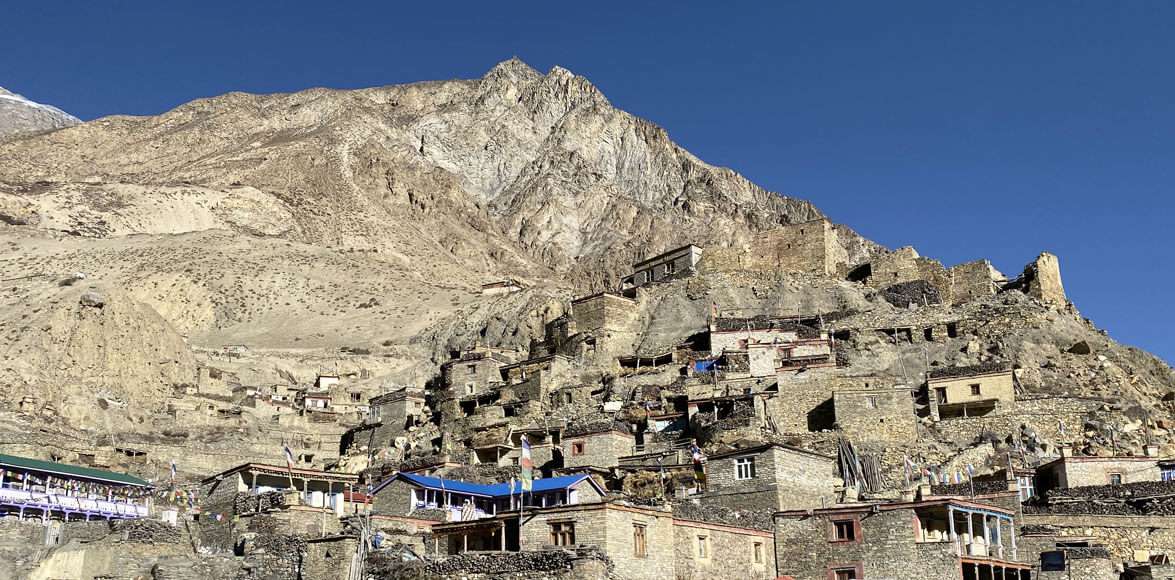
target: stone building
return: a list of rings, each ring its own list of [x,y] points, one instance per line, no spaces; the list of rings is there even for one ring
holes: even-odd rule
[[[774,534],[768,531],[714,523],[675,518],[673,522],[674,540],[674,578],[684,580],[768,580],[776,578],[776,563]]]
[[[1163,470],[1157,457],[1122,457],[1073,456],[1068,446],[1062,446],[1062,456],[1037,468],[1035,482],[1038,495],[1045,495],[1049,490],[1091,486],[1118,485],[1141,482],[1157,482],[1162,480]]]
[[[692,276],[697,273],[697,267],[702,255],[702,250],[696,246],[689,244],[643,260],[632,265],[633,273],[621,280],[622,289],[631,289],[659,282]]]
[[[395,447],[395,439],[406,434],[410,428],[420,425],[428,421],[428,410],[423,390],[406,387],[401,389],[372,398],[369,402],[370,411],[366,421],[375,432],[368,435],[368,441],[374,441],[377,446],[386,447]]]
[[[911,578],[977,580],[1005,579],[1030,580],[1033,566],[1018,558],[1015,512],[998,507],[959,499],[935,499],[885,503],[846,504],[828,508],[783,511],[775,514],[777,569],[780,577],[798,580],[856,580],[864,578]]]
[[[930,371],[927,386],[931,417],[935,420],[939,420],[960,417],[981,417],[995,412],[1000,406],[1012,403],[1015,399],[1014,375],[1012,370],[1004,366],[978,365],[967,367],[948,367]]]
[[[106,520],[143,518],[148,516],[151,509],[151,485],[146,481],[128,474],[16,456],[0,454],[0,516],[14,516],[21,520],[27,517],[35,517],[43,520],[58,519],[62,521],[102,519]]]
[[[382,482],[373,489],[372,513],[387,516],[413,516],[420,513],[429,513],[444,521],[458,521],[491,517],[501,512],[517,510],[522,492],[520,481],[513,486],[509,483],[485,484],[400,472]],[[599,502],[606,493],[603,487],[586,473],[533,480],[532,490],[525,493],[525,505],[539,507],[570,505]]]
[[[752,242],[748,254],[747,269],[766,271],[809,273],[825,275],[838,275],[846,269],[848,258],[847,253],[839,241],[837,232],[833,224],[825,218],[802,223],[784,225],[759,234]]]
[[[460,354],[457,358],[446,361],[441,366],[442,379],[447,391],[447,398],[456,399],[486,392],[503,382],[501,368],[513,362],[501,354],[484,349],[475,349]]]
[[[358,511],[364,506],[352,505],[347,500],[348,496],[358,485],[358,476],[354,474],[254,463],[246,463],[206,478],[200,482],[201,504],[214,504],[234,499],[238,493],[253,496],[274,492],[288,493],[285,499],[286,505],[297,505],[330,510],[340,517]]]
[[[432,529],[439,554],[457,554],[469,551],[537,551],[555,548],[567,549],[594,546],[604,551],[614,566],[613,576],[630,580],[660,580],[674,577],[674,550],[675,542],[672,513],[664,510],[613,503],[597,502],[592,504],[568,505],[543,508],[526,507],[521,518],[517,510],[488,518],[434,525]]]
[[[836,489],[842,482],[836,473],[835,458],[780,444],[773,443],[711,455],[705,465],[705,491],[697,499],[705,505],[718,505],[733,508],[767,510],[796,509],[835,503]]]
[[[609,468],[619,466],[619,457],[631,455],[635,445],[635,437],[624,423],[604,422],[579,428],[570,429],[563,434],[562,446],[563,468],[592,467]]]
[[[775,317],[761,316],[748,318],[714,317],[709,326],[711,357],[730,356],[741,354],[746,356],[750,377],[765,377],[774,375],[781,370],[836,366],[831,337],[817,317]]]
[[[851,440],[859,442],[880,441],[895,443],[911,443],[917,439],[917,420],[912,392],[909,388],[896,387],[894,388],[855,390],[838,390],[833,393],[834,414],[836,423]]]
[[[604,292],[578,298],[571,302],[572,318],[583,345],[584,354],[605,362],[610,358],[633,353],[636,337],[636,327],[638,312],[638,304],[635,300],[616,294]]]

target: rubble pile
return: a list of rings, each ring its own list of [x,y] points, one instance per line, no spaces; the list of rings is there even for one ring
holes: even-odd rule
[[[255,513],[276,509],[282,509],[287,507],[283,492],[267,492],[256,495],[251,495],[247,493],[240,493],[235,496],[233,502],[234,513],[240,514]]]
[[[1175,481],[1150,481],[1117,485],[1089,486],[1051,490],[1043,501],[1032,504],[1024,504],[1025,513],[1095,515],[1132,515],[1165,516],[1175,515]]]
[[[1009,370],[1010,366],[1008,363],[1000,361],[989,361],[973,365],[959,366],[949,366],[932,369],[929,373],[929,378],[949,378],[978,375],[987,373],[998,372]]]
[[[176,527],[162,521],[149,519],[137,519],[116,521],[112,525],[115,534],[121,534],[123,541],[136,543],[151,544],[157,544],[174,543],[180,541],[180,534]]]
[[[282,534],[262,533],[247,541],[246,553],[250,555],[248,560],[250,576],[256,578],[296,578],[306,551],[306,540],[300,537]]]
[[[964,496],[989,494],[994,493],[1007,492],[1009,488],[1008,482],[1003,480],[977,480],[970,483],[932,485],[931,490],[933,495],[940,496]]]
[[[551,550],[516,552],[472,552],[456,555],[430,563],[427,567],[427,571],[432,577],[465,574],[475,574],[494,575],[524,573],[551,573],[570,570],[577,560],[592,559],[609,562],[603,551],[595,547],[580,547],[574,550]]]
[[[938,304],[942,302],[939,290],[927,280],[914,280],[888,286],[881,291],[881,296],[885,301],[898,308],[908,308],[912,306],[923,306],[933,304]]]

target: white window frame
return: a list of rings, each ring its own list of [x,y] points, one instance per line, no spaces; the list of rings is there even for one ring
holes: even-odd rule
[[[750,480],[756,478],[755,457],[741,457],[734,460],[735,472],[734,479],[738,481]]]

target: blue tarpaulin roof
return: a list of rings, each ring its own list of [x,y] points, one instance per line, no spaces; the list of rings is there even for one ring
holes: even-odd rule
[[[506,497],[511,494],[510,483],[484,484],[406,473],[399,473],[374,488],[377,491],[393,480],[402,479],[428,489],[440,490],[484,497]],[[566,489],[586,479],[594,486],[599,487],[587,474],[578,474],[549,478],[542,478],[533,480],[532,493],[539,493]],[[520,490],[520,482],[515,484],[515,494]]]

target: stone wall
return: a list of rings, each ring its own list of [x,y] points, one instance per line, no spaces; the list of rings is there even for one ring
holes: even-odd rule
[[[743,580],[758,579],[767,580],[775,578],[775,549],[773,533],[685,520],[674,520],[674,567],[677,580]],[[699,545],[705,543],[705,554],[700,554]]]
[[[828,580],[830,566],[860,566],[864,578],[957,578],[959,573],[958,559],[951,554],[951,545],[947,543],[916,544],[912,513],[908,510],[892,510],[869,515],[860,519],[860,542],[833,542],[829,540],[829,522],[824,516],[808,517],[776,517],[776,533],[775,537],[778,575],[792,577],[796,580]]]
[[[988,433],[1018,433],[1024,425],[1046,440],[1057,441],[1061,439],[1059,425],[1063,423],[1067,434],[1082,433],[1086,413],[1100,404],[1100,401],[1070,397],[1036,397],[1038,398],[1016,400],[998,407],[995,412],[984,417],[954,418],[943,419],[934,425],[935,430],[944,439],[961,443],[969,443]]]
[[[950,302],[958,305],[995,294],[1006,281],[1006,277],[1002,274],[987,260],[978,260],[953,266],[948,271],[950,277],[951,289]]]
[[[1027,266],[1022,276],[1025,286],[1024,290],[1028,294],[1046,303],[1057,305],[1063,305],[1068,302],[1062,283],[1058,258],[1051,253],[1042,252],[1035,261]]]
[[[1121,483],[1156,482],[1160,480],[1160,468],[1154,458],[1113,458],[1091,457],[1071,457],[1051,463],[1041,471],[1039,488],[1046,490],[1053,487],[1067,488],[1109,485],[1111,474],[1121,475]]]
[[[776,510],[805,508],[834,503],[835,487],[842,483],[835,473],[835,461],[794,450],[772,446],[765,450],[726,455],[710,459],[706,466],[707,491],[698,498],[701,503],[744,509]],[[741,480],[736,478],[736,461],[742,458],[754,458],[755,477]]]
[[[341,536],[307,541],[301,572],[301,580],[347,580],[349,576],[352,558],[358,547],[358,539],[353,537]]]
[[[475,359],[447,361],[442,367],[443,382],[448,390],[448,396],[452,398],[459,398],[470,394],[481,393],[489,390],[491,386],[503,382],[500,370],[502,363],[492,357],[484,357]]]
[[[833,392],[833,402],[836,423],[853,442],[868,442],[877,441],[891,443],[913,443],[917,436],[917,422],[912,395],[909,389],[890,389],[855,390],[851,391],[845,390]]]
[[[660,580],[672,576],[674,559],[673,554],[674,537],[671,513],[607,504],[598,504],[575,509],[537,512],[533,519],[528,519],[521,530],[521,546],[523,550],[535,550],[549,544],[550,524],[556,522],[574,522],[576,544],[597,546],[604,550],[613,564],[616,576],[628,580]],[[641,524],[645,528],[647,552],[643,557],[636,554],[634,547],[634,527]]]
[[[1113,559],[1121,561],[1132,560],[1136,549],[1175,556],[1175,518],[1168,516],[1153,516],[1025,514],[1022,518],[1022,526],[1048,526],[1059,541],[1071,536],[1091,538],[1108,549]]]
[[[402,516],[409,515],[411,511],[413,485],[403,480],[396,480],[379,489],[372,498],[372,512],[376,514]]]
[[[581,467],[616,467],[619,463],[618,458],[632,454],[635,441],[633,435],[614,431],[607,431],[566,438],[562,443],[564,466],[568,468]],[[582,449],[581,453],[576,453],[576,449]]]
[[[847,255],[838,240],[837,233],[828,220],[818,220],[804,223],[784,225],[757,235],[751,244],[749,268],[766,271],[801,272],[828,275],[835,275],[847,268]]]

